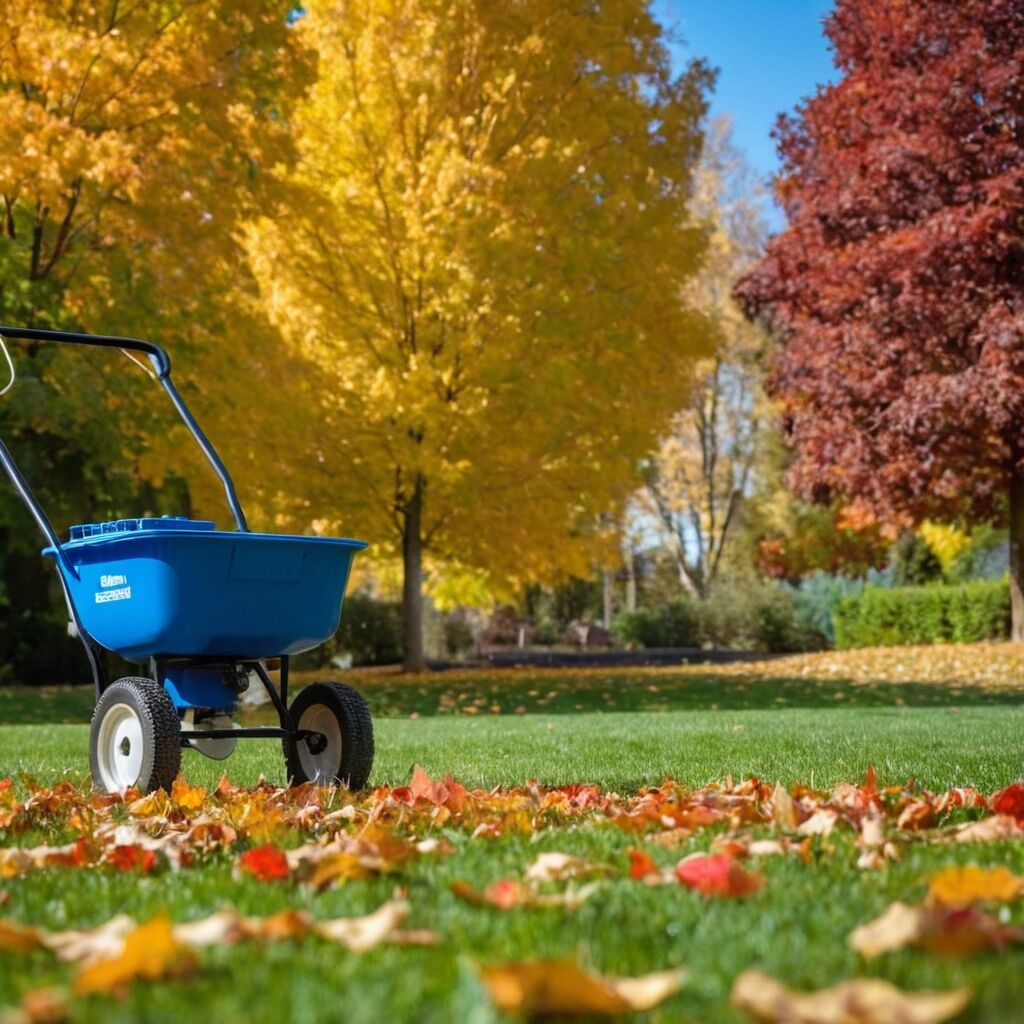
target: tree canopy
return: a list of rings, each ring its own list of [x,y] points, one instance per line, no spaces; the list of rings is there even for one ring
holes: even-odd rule
[[[776,189],[789,223],[738,288],[749,312],[768,317],[785,339],[773,375],[773,391],[784,401],[787,430],[797,454],[791,478],[803,493],[821,499],[852,499],[887,521],[905,525],[929,516],[938,519],[1000,517],[1011,494],[1015,523],[1015,631],[1024,637],[1024,599],[1019,582],[1024,569],[1024,253],[1024,4],[1002,0],[932,0],[928,3],[877,3],[870,0],[839,0],[826,26],[842,76],[778,124],[783,167]]]
[[[660,29],[642,0],[613,0],[576,9],[534,0],[514,6],[471,0],[390,0],[369,5],[341,0],[314,0],[295,29],[318,56],[317,82],[295,114],[297,163],[278,177],[287,194],[248,226],[248,255],[270,315],[292,350],[319,380],[304,396],[316,435],[301,437],[301,423],[286,443],[310,452],[298,502],[404,555],[407,664],[420,663],[418,608],[423,549],[522,582],[584,564],[581,543],[633,488],[636,466],[682,401],[691,358],[706,349],[710,331],[683,300],[681,285],[698,268],[706,240],[688,210],[710,72],[698,61],[674,77]]]

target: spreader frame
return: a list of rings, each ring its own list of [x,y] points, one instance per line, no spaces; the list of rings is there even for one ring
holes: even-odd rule
[[[148,357],[156,377],[221,482],[238,532],[251,533],[230,473],[211,442],[204,433],[171,379],[171,358],[159,344],[134,338],[0,325],[0,339],[76,345],[141,353]],[[262,738],[316,739],[308,730],[296,731],[288,710],[289,656],[280,657],[280,689],[274,686],[263,664],[249,658],[180,656],[150,657],[150,677],[162,686],[168,666],[203,667],[223,666],[225,673],[254,673],[265,688],[279,718],[280,726],[180,731],[182,747],[190,747],[190,739]],[[103,662],[104,647],[95,640],[83,623],[64,577],[65,573],[78,580],[79,571],[68,557],[52,523],[4,442],[0,439],[0,463],[53,550],[68,608],[78,636],[83,645],[93,677],[97,701],[111,682]]]

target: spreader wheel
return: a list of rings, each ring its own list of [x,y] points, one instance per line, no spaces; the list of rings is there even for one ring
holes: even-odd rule
[[[314,734],[303,738],[286,737],[283,741],[287,773],[291,784],[296,785],[310,781],[325,785],[339,783],[353,790],[365,788],[373,764],[374,749],[372,718],[366,701],[354,688],[338,683],[313,683],[299,692],[289,708],[294,728]]]
[[[121,792],[134,785],[146,793],[161,788],[169,790],[179,771],[181,755],[179,717],[171,699],[163,687],[149,679],[129,677],[114,681],[105,689],[96,705],[91,725],[90,744],[90,767],[95,788],[108,793]]]

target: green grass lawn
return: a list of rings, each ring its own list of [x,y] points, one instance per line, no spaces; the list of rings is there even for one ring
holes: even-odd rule
[[[485,841],[443,826],[456,852],[446,857],[420,858],[390,877],[348,882],[315,895],[295,885],[234,879],[229,858],[209,866],[142,877],[99,869],[49,869],[1,882],[4,917],[56,929],[99,924],[122,910],[142,920],[163,909],[176,920],[194,919],[227,905],[261,916],[292,905],[327,918],[371,911],[402,885],[413,908],[408,927],[437,930],[442,942],[434,948],[381,947],[358,956],[316,940],[216,948],[202,953],[202,971],[189,981],[136,983],[125,1000],[96,996],[72,1002],[72,1020],[162,1021],[201,1012],[222,1021],[499,1021],[473,969],[476,962],[563,956],[608,973],[632,974],[684,963],[692,973],[684,991],[639,1020],[733,1022],[745,1019],[728,1005],[728,992],[737,973],[757,967],[794,986],[817,987],[870,973],[911,989],[971,986],[976,996],[963,1021],[1001,1022],[1017,1019],[1024,1000],[1024,952],[1013,950],[950,959],[907,950],[864,964],[845,944],[850,929],[880,913],[893,899],[920,900],[929,873],[949,863],[1003,864],[1024,874],[1024,843],[962,846],[910,845],[903,860],[880,871],[860,871],[851,841],[839,838],[808,867],[793,858],[768,858],[764,890],[744,900],[705,900],[681,887],[647,888],[626,876],[627,850],[639,840],[615,827],[586,825]],[[376,713],[377,759],[373,783],[403,783],[416,762],[435,777],[449,772],[470,788],[520,784],[531,778],[550,784],[588,781],[624,793],[669,777],[696,787],[730,774],[828,787],[841,780],[859,781],[873,763],[881,786],[915,779],[931,790],[970,784],[990,792],[1024,776],[1024,694],[1018,689],[913,684],[850,686],[842,681],[627,672],[468,675],[407,683],[386,676],[365,688]],[[0,777],[29,774],[42,783],[86,779],[88,730],[84,722],[92,701],[80,691],[0,690],[0,721],[19,723],[0,726]],[[459,902],[447,887],[458,878],[482,887],[502,877],[519,876],[541,850],[561,850],[621,868],[578,911],[479,908]],[[242,741],[234,758],[221,764],[187,753],[183,769],[191,782],[212,787],[224,769],[237,784],[283,781],[283,763],[277,743]],[[67,984],[72,970],[39,953],[0,955],[0,1006],[16,1004],[24,991],[43,984]],[[694,850],[707,850],[712,834],[702,831],[677,850],[651,849],[665,865]],[[2,846],[40,840],[0,833]],[[1024,926],[1024,909],[1013,906],[1010,919]]]

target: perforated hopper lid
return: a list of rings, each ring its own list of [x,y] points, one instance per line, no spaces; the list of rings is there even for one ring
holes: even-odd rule
[[[115,520],[98,523],[78,524],[70,527],[69,536],[70,541],[149,530],[202,531],[212,531],[216,529],[215,522],[206,520],[192,520],[185,516],[165,516],[157,518],[136,518]]]

